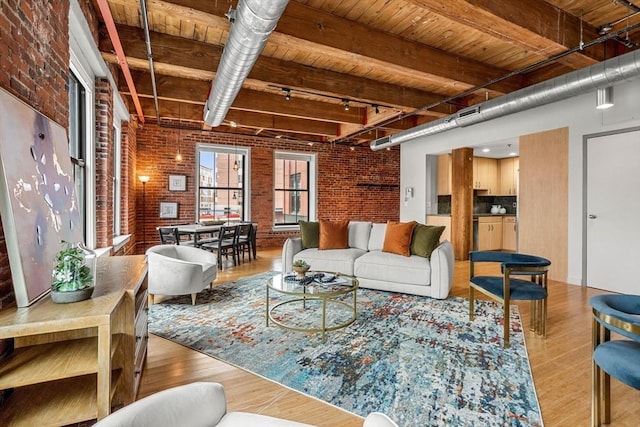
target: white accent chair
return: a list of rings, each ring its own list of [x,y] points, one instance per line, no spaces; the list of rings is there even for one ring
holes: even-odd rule
[[[171,427],[175,426],[186,427],[208,427],[212,426],[227,427],[311,427],[311,425],[264,415],[244,412],[227,412],[226,405],[226,397],[223,386],[217,383],[209,382],[196,382],[165,390],[143,398],[113,413],[96,423],[93,427],[121,427],[125,426],[146,427]],[[363,427],[397,427],[397,425],[384,414],[373,412],[365,419]]]
[[[213,253],[194,247],[167,244],[153,246],[146,251],[149,266],[148,279],[148,291],[151,298],[151,305],[154,301],[154,295],[191,295],[192,304],[195,305],[197,293],[201,291],[208,286],[211,286],[217,275],[216,257]]]

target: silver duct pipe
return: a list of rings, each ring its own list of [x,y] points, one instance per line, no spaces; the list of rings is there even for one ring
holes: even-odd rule
[[[631,81],[640,77],[640,50],[636,50],[570,73],[515,91],[503,96],[469,107],[449,116],[382,138],[374,140],[370,143],[371,149],[375,151],[402,143],[419,137],[432,135],[444,132],[455,128],[468,126],[552,103],[603,88],[624,80]]]
[[[288,4],[288,0],[240,0],[237,9],[232,11],[227,15],[232,23],[232,27],[227,40],[210,93],[204,108],[204,122],[213,127],[219,126],[222,122],[252,68],[263,49],[269,36],[275,28],[277,23]]]

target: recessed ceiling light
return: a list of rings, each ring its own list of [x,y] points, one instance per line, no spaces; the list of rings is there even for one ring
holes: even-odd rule
[[[510,152],[509,155],[512,156],[516,156],[519,154],[515,152]]]
[[[484,153],[490,152],[490,149],[488,148],[483,148],[482,151]]]

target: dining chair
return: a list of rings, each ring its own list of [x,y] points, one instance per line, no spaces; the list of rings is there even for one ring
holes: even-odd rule
[[[238,255],[238,260],[242,254],[242,261],[244,262],[246,252],[250,262],[251,260],[251,237],[253,225],[250,223],[242,223],[238,225],[237,249]]]
[[[160,238],[161,244],[175,244],[180,245],[180,240],[177,228],[173,227],[159,227],[158,230]]]
[[[250,240],[251,251],[253,256],[254,261],[255,260],[257,256],[257,234],[258,224],[256,223],[252,223],[251,233]]]
[[[230,226],[221,226],[218,234],[218,238],[216,241],[200,245],[200,248],[217,252],[217,260],[218,268],[222,270],[222,256],[224,255],[227,260],[229,255],[231,255],[235,266],[239,264],[239,258],[237,250],[238,225],[234,225]]]
[[[475,299],[474,292],[476,290],[503,304],[504,318],[504,348],[509,347],[510,323],[510,300],[531,300],[530,329],[540,335],[546,337],[547,295],[547,277],[550,261],[541,257],[519,253],[488,251],[471,251],[469,255],[470,267],[469,292],[469,317],[472,322],[475,314],[474,303]],[[479,262],[501,263],[501,276],[476,276],[475,271]],[[511,276],[527,276],[529,280],[515,277]]]
[[[592,367],[592,427],[599,427],[602,423],[609,424],[611,420],[611,397],[610,380],[612,376],[623,383],[635,389],[640,391],[640,295],[610,294],[592,296],[589,302],[593,312],[592,329],[592,344],[593,348]],[[627,339],[619,339],[611,340],[611,331]]]

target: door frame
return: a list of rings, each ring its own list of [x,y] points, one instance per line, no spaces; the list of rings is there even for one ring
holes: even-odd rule
[[[624,128],[608,131],[583,135],[583,186],[582,184],[583,191],[582,216],[581,215],[582,229],[582,273],[581,286],[586,287],[587,285],[587,251],[588,244],[587,237],[588,193],[587,183],[588,171],[588,143],[590,139],[620,134],[640,131],[640,126],[633,126],[635,127]]]

